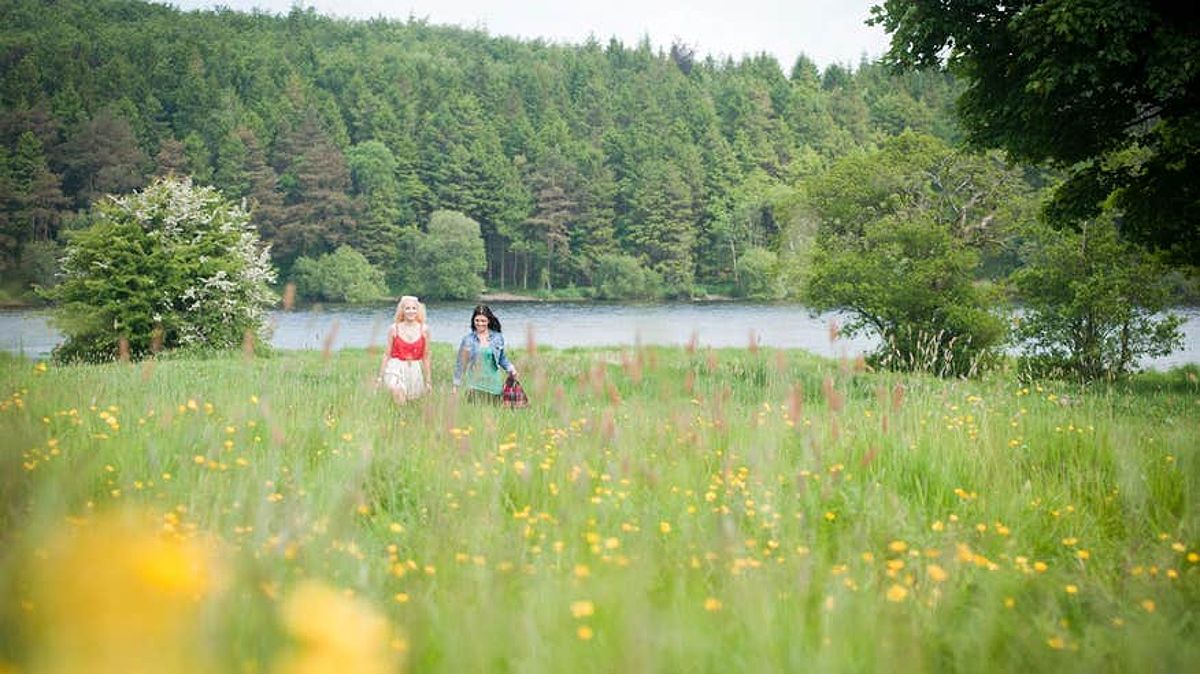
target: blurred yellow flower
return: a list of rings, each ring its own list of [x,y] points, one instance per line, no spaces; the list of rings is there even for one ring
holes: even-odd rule
[[[704,602],[704,608],[706,611],[713,612],[719,611],[722,607],[722,603],[719,599],[712,597],[707,597]]]
[[[948,573],[940,566],[936,564],[932,564],[928,566],[927,570],[930,577],[934,582],[941,583],[948,579]]]
[[[909,592],[908,589],[901,585],[897,584],[893,584],[886,592],[886,597],[888,601],[895,602],[903,602],[907,597]]]
[[[594,604],[589,600],[580,600],[571,603],[570,608],[573,617],[577,619],[592,616],[594,613]]]
[[[588,641],[592,639],[594,634],[592,629],[587,626],[579,626],[576,631],[577,638],[583,641]]]
[[[105,673],[110,672],[163,672],[182,673],[211,671],[211,663],[200,649],[202,600],[215,594],[222,569],[215,553],[198,539],[186,540],[159,534],[161,519],[141,511],[111,512],[56,533],[39,551],[39,558],[30,572],[32,602],[34,606],[34,659],[31,670],[38,673],[73,672]]]
[[[350,672],[357,674],[383,674],[394,671],[390,645],[391,637],[388,623],[374,608],[363,600],[348,596],[316,581],[305,581],[292,592],[281,607],[281,620],[285,629],[298,643],[297,650],[283,657],[272,670],[277,674],[330,674]]]

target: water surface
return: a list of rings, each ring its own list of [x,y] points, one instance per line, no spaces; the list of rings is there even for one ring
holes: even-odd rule
[[[875,347],[873,339],[840,337],[832,342],[830,325],[842,322],[838,314],[813,315],[806,307],[796,304],[762,304],[737,302],[632,304],[588,302],[499,302],[491,304],[511,345],[524,347],[531,334],[538,344],[561,348],[580,346],[683,345],[694,340],[700,346],[745,347],[753,340],[761,346],[804,349],[826,357],[854,357]],[[364,307],[312,307],[297,311],[270,313],[273,346],[283,349],[338,349],[380,346],[395,306],[390,304]],[[60,333],[51,325],[47,311],[25,309],[0,311],[0,349],[34,358],[45,358],[61,339]],[[455,344],[467,332],[472,303],[432,303],[428,305],[428,321],[434,342]],[[1200,361],[1200,309],[1176,310],[1184,319],[1184,347],[1169,356],[1147,360],[1145,365],[1159,370]]]

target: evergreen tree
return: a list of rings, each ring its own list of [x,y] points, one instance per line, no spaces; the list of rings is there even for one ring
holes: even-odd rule
[[[208,146],[201,134],[196,131],[190,131],[183,140],[183,148],[186,159],[187,175],[190,175],[195,183],[203,185],[211,185],[213,178],[212,162]]]
[[[275,171],[267,162],[255,133],[248,128],[242,127],[233,131],[246,150],[243,172],[249,185],[247,196],[253,222],[264,240],[273,241],[284,216],[283,203],[283,196],[279,190],[278,177]]]
[[[578,216],[578,203],[574,195],[577,179],[572,168],[557,151],[542,156],[530,179],[533,192],[533,213],[526,221],[532,232],[531,237],[539,241],[544,263],[540,285],[546,289],[553,289],[555,261],[569,255],[570,227]]]
[[[143,184],[148,159],[138,146],[129,122],[106,109],[101,111],[82,126],[77,134],[67,142],[66,155],[67,174],[64,181],[69,191],[75,192],[78,206],[86,207],[105,194],[123,194]]]
[[[569,262],[576,271],[578,282],[587,285],[594,283],[592,275],[598,257],[619,249],[614,228],[614,203],[617,187],[612,171],[604,162],[602,153],[596,148],[588,146],[579,149],[577,162],[580,184],[576,223],[570,230],[569,250],[573,252]]]
[[[285,197],[279,225],[275,233],[273,253],[278,261],[286,267],[298,256],[312,257],[333,250],[339,245],[353,240],[356,226],[355,215],[356,207],[350,195],[350,174],[343,154],[320,125],[315,110],[310,109],[299,127],[285,133],[277,149],[278,164],[282,168],[280,181]]]
[[[188,160],[183,143],[169,136],[162,139],[158,152],[155,157],[155,177],[163,177],[173,175],[179,177],[188,176]]]
[[[696,237],[692,224],[693,214],[691,210],[692,196],[683,177],[675,165],[655,160],[644,167],[640,182],[641,188],[636,192],[630,219],[629,240],[662,277],[671,295],[687,297],[691,295],[694,282],[694,248]]]
[[[22,227],[21,241],[48,241],[56,238],[63,211],[68,202],[61,191],[61,178],[49,170],[40,142],[32,132],[25,132],[19,139],[17,149],[11,161],[10,175],[16,200],[16,207],[11,217]]]
[[[383,142],[371,140],[351,147],[347,153],[347,160],[352,180],[354,192],[363,201],[363,210],[356,234],[351,244],[373,264],[379,266],[391,266],[396,261],[397,247],[404,224],[401,220],[402,214],[402,199],[400,183],[397,179],[398,162]],[[409,225],[415,227],[415,223],[410,221]]]
[[[10,154],[6,145],[0,143],[0,273],[9,274],[16,265],[19,254],[21,228],[13,217],[13,212],[16,208],[17,202],[16,188],[11,175],[11,163]]]
[[[248,149],[238,130],[234,129],[225,134],[218,145],[212,184],[228,197],[238,199],[248,196],[251,190],[251,183],[247,165],[249,157]]]

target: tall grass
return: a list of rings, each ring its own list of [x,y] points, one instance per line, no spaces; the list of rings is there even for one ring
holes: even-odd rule
[[[0,361],[0,463],[0,661],[25,671],[104,670],[97,663],[61,662],[44,654],[95,631],[115,650],[155,647],[121,642],[93,624],[111,593],[127,612],[161,625],[163,612],[182,613],[178,642],[204,645],[207,671],[302,671],[300,660],[350,652],[385,622],[383,670],[446,671],[1196,671],[1200,666],[1200,556],[1200,391],[1189,371],[1094,388],[1019,383],[999,373],[977,382],[890,375],[786,351],[640,348],[516,352],[534,406],[521,412],[468,404],[448,392],[450,353],[438,347],[433,396],[399,409],[371,385],[378,355],[359,351],[49,368],[13,358]],[[194,545],[145,573],[144,554],[129,562],[135,572],[62,604],[71,577],[100,578],[148,538]],[[185,588],[189,601],[150,613],[130,588],[148,576],[154,590]],[[103,544],[81,542],[88,531],[104,531]]]

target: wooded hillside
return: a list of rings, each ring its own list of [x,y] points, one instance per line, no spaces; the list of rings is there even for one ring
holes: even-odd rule
[[[9,0],[0,19],[0,270],[9,287],[45,281],[64,230],[84,225],[86,208],[100,196],[141,187],[155,174],[187,174],[235,199],[245,198],[285,280],[294,261],[351,245],[399,285],[409,271],[407,233],[423,228],[434,209],[459,210],[480,223],[486,246],[488,285],[514,288],[590,287],[602,256],[632,257],[658,274],[672,294],[730,285],[743,252],[792,246],[805,217],[791,196],[796,185],[837,158],[910,128],[954,141],[954,85],[948,76],[928,72],[892,77],[875,64],[817,66],[807,58],[783,65],[766,55],[735,61],[698,60],[685,44],[666,51],[615,41],[568,45],[510,39],[417,21],[341,21],[296,8],[286,16],[230,12],[188,12],[132,0]]]

